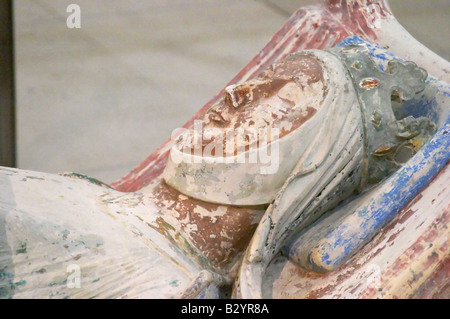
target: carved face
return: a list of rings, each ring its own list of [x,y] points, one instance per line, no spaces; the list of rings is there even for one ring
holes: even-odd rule
[[[185,133],[177,140],[171,152],[164,176],[167,183],[186,195],[209,202],[232,205],[257,205],[270,203],[301,158],[304,157],[304,166],[307,171],[325,156],[332,141],[327,135],[331,130],[321,129],[333,115],[329,112],[336,109],[336,97],[349,90],[343,88],[348,83],[341,62],[332,54],[322,51],[303,51],[291,55],[280,61],[275,63],[255,78],[226,88],[224,97],[210,108],[201,120],[194,124],[193,130]],[[321,151],[310,146],[316,143],[323,143],[324,138],[327,145]]]
[[[276,127],[279,131],[275,138],[281,138],[299,127],[316,113],[320,108],[326,92],[321,63],[315,56],[306,54],[294,54],[281,61],[272,65],[265,71],[255,78],[240,84],[228,86],[225,90],[225,96],[208,110],[202,120],[202,128],[203,132],[201,141],[192,139],[185,139],[179,145],[180,151],[191,152],[201,142],[203,151],[207,145],[212,143],[223,146],[223,156],[236,155],[240,152],[273,142],[273,134],[258,134],[259,130],[269,130]],[[234,143],[230,143],[230,136],[236,139]],[[211,155],[217,155],[214,149]],[[226,135],[228,130],[232,135]],[[186,147],[187,142],[192,147]],[[201,156],[208,156],[204,152]],[[243,141],[243,145],[238,142]]]

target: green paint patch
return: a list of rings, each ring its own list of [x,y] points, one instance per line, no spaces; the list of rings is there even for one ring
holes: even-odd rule
[[[15,287],[22,286],[26,284],[26,280],[22,280],[14,283],[13,284]]]
[[[3,267],[5,268],[0,269],[0,280],[3,279],[9,278],[13,278],[15,276],[11,273],[6,271],[7,266]]]
[[[20,286],[24,286],[26,284],[26,280],[23,280],[15,282],[9,281],[10,290],[12,291],[20,287]]]
[[[99,281],[101,279],[99,278],[96,279],[91,282],[94,283],[95,283]]]
[[[63,176],[71,177],[75,177],[81,179],[86,180],[91,183],[96,184],[96,185],[105,187],[113,189],[108,185],[103,182],[89,176],[78,173],[73,172],[73,173],[64,174]]]
[[[19,247],[20,248],[16,250],[16,254],[23,254],[27,253],[27,243],[26,242],[22,243]]]
[[[170,285],[173,287],[178,287],[179,285],[179,281],[177,280],[173,280],[175,281],[170,282]]]

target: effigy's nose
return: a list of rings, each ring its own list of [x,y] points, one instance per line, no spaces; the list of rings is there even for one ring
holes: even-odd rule
[[[225,88],[225,103],[230,107],[237,109],[241,107],[245,107],[251,103],[256,101],[262,97],[267,97],[270,95],[270,91],[272,91],[272,80],[268,79],[263,80],[257,79],[253,79],[240,84],[235,85],[231,85]]]

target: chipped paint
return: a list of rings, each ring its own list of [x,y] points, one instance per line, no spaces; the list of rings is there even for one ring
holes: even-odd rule
[[[261,181],[252,184],[253,177],[248,174],[242,180],[240,193],[234,193],[232,189],[225,190],[226,197],[212,203],[190,198],[165,184],[161,177],[170,155],[171,142],[167,140],[163,145],[126,176],[112,185],[114,190],[100,182],[78,174],[63,176],[0,168],[0,228],[0,292],[0,296],[23,298],[36,297],[36,293],[52,298],[156,297],[161,298],[186,297],[216,298],[220,296],[217,286],[234,279],[245,248],[257,224],[263,230],[255,234],[254,241],[267,235],[266,230],[272,233],[288,233],[301,223],[308,224],[319,216],[314,216],[308,221],[278,214],[261,218],[274,196],[273,188],[280,190],[283,186],[269,181],[270,190],[257,207],[226,206],[250,197]],[[393,101],[395,117],[402,120],[408,115],[427,117],[440,128],[449,119],[441,115],[448,111],[449,84],[438,79],[448,81],[449,64],[416,41],[396,22],[385,0],[328,0],[298,10],[258,55],[184,126],[192,129],[194,119],[201,119],[213,126],[258,126],[277,122],[285,137],[317,120],[332,102],[338,105],[354,105],[355,100],[333,99],[340,96],[320,80],[309,84],[307,78],[298,79],[301,88],[287,82],[272,98],[286,106],[265,112],[264,105],[246,111],[254,99],[270,99],[265,92],[274,84],[258,74],[279,63],[290,54],[303,49],[319,49],[330,48],[349,35],[359,35],[380,45],[366,44],[381,69],[388,70],[388,62],[395,54],[407,60],[414,60],[436,77],[429,77],[422,97],[413,99],[399,107]],[[449,289],[442,283],[448,276],[448,208],[447,169],[395,219],[350,260],[337,270],[325,275],[308,272],[279,255],[272,260],[264,286],[265,296],[292,298],[348,297],[354,298],[442,296]],[[283,190],[282,199],[275,207],[281,211],[294,207],[299,210],[325,212],[343,198],[348,197],[361,178],[361,162],[367,165],[361,146],[361,127],[352,130],[361,119],[357,110],[345,119],[323,117],[323,125],[331,130],[312,131],[306,138],[310,140],[316,134],[321,137],[309,146],[315,151],[302,158],[295,171],[298,176],[310,176],[302,180],[305,193],[310,187],[320,191],[317,200],[308,205],[310,199],[296,201],[297,192]],[[417,194],[437,171],[433,170],[409,171],[395,177],[420,181],[405,199]],[[67,288],[67,266],[76,263],[82,270],[82,288],[73,290]],[[416,151],[427,141],[406,125],[398,137],[410,140],[409,147]],[[250,296],[244,275],[236,284],[235,296]],[[286,109],[298,107],[299,122],[286,120]],[[382,129],[384,119],[372,113],[369,119],[376,129]],[[360,83],[370,91],[377,89],[380,84],[370,80]],[[263,260],[260,251],[252,252],[246,259],[253,261]],[[316,170],[321,164],[338,174],[338,179],[320,169]],[[360,38],[346,38],[340,45],[360,43]],[[379,284],[374,286],[368,279],[379,271]],[[207,177],[198,183],[205,189],[213,184]],[[361,71],[362,64],[356,60],[350,68]],[[330,146],[337,137],[342,142],[330,152]],[[383,144],[378,154],[384,155],[391,147]],[[317,100],[301,105],[305,98],[315,95]],[[351,87],[338,85],[338,89],[348,93]],[[395,202],[400,193],[385,200]],[[393,53],[380,50],[379,46],[390,48]],[[259,123],[253,119],[252,112],[258,114]],[[280,231],[279,225],[286,225],[286,231]],[[332,120],[342,125],[335,128]],[[208,174],[216,179],[221,174]],[[325,95],[333,100],[322,101]],[[250,139],[247,146],[256,146]],[[277,246],[283,244],[282,235]],[[370,212],[363,209],[361,216]]]
[[[394,175],[390,181],[381,184],[359,199],[352,201],[338,209],[345,215],[347,219],[339,220],[339,213],[333,212],[322,222],[317,223],[314,227],[307,231],[305,237],[299,236],[297,241],[288,252],[292,261],[309,270],[320,272],[333,270],[353,255],[366,243],[414,196],[430,181],[448,161],[448,124],[448,100],[445,90],[440,91],[435,89],[446,87],[434,79],[427,82],[424,93],[414,95],[410,93],[403,95],[416,99],[416,104],[422,103],[431,98],[439,102],[433,111],[441,111],[436,122],[441,124],[440,131],[411,160],[404,168]],[[272,276],[264,270],[272,256],[277,252],[282,242],[283,236],[271,237],[274,229],[286,228],[283,232],[287,233],[296,227],[291,227],[293,221],[299,224],[308,224],[302,215],[306,215],[310,206],[302,205],[306,212],[297,213],[298,222],[290,216],[280,226],[274,225],[273,218],[263,217],[262,221],[257,230],[241,269],[238,295],[248,298],[262,297],[262,281],[265,275]],[[411,138],[410,143],[415,150],[426,142],[428,138],[420,137],[412,127],[422,127],[426,133],[428,124],[432,129],[425,134],[433,133],[435,125],[432,119],[418,120],[411,117],[406,117],[399,121],[400,138]],[[373,154],[377,157],[391,156],[399,155],[394,144],[389,145],[382,139],[383,143],[374,148]],[[390,54],[382,54],[383,49],[379,48],[368,52],[378,52],[373,58],[381,57],[388,69],[396,75],[398,71],[388,67],[393,64],[384,58]],[[354,38],[350,38],[352,45],[365,45],[366,41]],[[414,70],[414,66],[406,62],[397,65],[403,65],[404,69]],[[356,53],[343,46],[343,52],[350,54]],[[325,228],[337,236],[328,237]],[[378,128],[376,124],[371,131],[376,133]],[[281,208],[275,207],[275,211],[282,212]],[[418,70],[417,74],[423,76],[423,72]],[[374,119],[372,110],[369,118]],[[297,232],[304,230],[300,227]],[[428,114],[434,114],[427,110]],[[344,43],[350,42],[345,39]],[[360,217],[361,223],[357,222]],[[411,124],[406,125],[409,120]],[[394,141],[397,137],[393,135]],[[326,242],[332,237],[331,241]]]
[[[273,260],[268,271],[271,275],[267,277],[264,285],[274,298],[411,298],[423,296],[428,296],[427,291],[436,298],[440,296],[446,297],[445,282],[437,283],[433,279],[445,276],[450,248],[448,237],[448,228],[450,207],[447,200],[449,195],[448,181],[450,177],[450,169],[447,165],[425,190],[406,207],[369,243],[338,269],[325,274],[320,274],[302,269],[286,259],[280,256]],[[373,272],[377,272],[379,276],[373,277]],[[436,193],[436,188],[442,191]]]

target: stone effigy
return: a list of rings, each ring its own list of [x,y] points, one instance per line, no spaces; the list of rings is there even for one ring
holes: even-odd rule
[[[378,254],[377,270],[383,272],[390,258],[404,257],[412,243],[394,238],[405,232],[413,239],[426,232],[426,227],[435,223],[434,242],[441,255],[427,263],[424,279],[439,273],[449,247],[445,241],[448,206],[431,190],[423,198],[432,198],[434,210],[428,217],[409,218],[402,229],[397,229],[395,216],[448,163],[448,85],[411,62],[405,62],[384,49],[357,37],[349,37],[330,50],[302,50],[279,58],[255,75],[228,86],[196,119],[191,128],[174,131],[173,141],[166,153],[167,164],[158,157],[156,162],[145,163],[148,172],[141,168],[111,187],[91,178],[74,173],[58,175],[0,168],[0,297],[19,298],[33,297],[76,298],[206,298],[229,297],[230,286],[234,283],[233,296],[250,298],[287,297],[373,297],[381,286],[385,294],[409,294],[401,285],[406,281],[400,276],[386,274],[397,279],[401,288],[391,287],[393,282],[382,282],[368,290],[360,283],[366,278],[355,270]],[[395,234],[389,234],[393,248],[378,247],[377,235],[389,233],[388,222]],[[146,178],[139,189],[128,183],[130,178]],[[421,269],[428,255],[410,258]],[[443,170],[433,185],[440,185],[448,174]],[[446,187],[438,196],[445,196]]]

